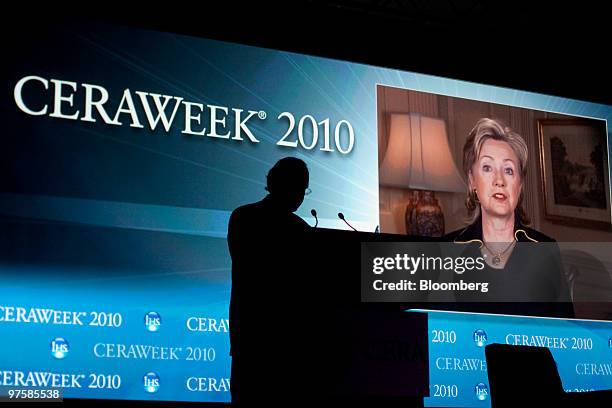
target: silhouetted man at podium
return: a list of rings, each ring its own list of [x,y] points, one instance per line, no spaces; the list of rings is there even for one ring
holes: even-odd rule
[[[230,306],[230,337],[232,361],[231,393],[233,405],[240,406],[268,405],[286,403],[288,398],[297,397],[292,389],[299,380],[288,374],[296,368],[296,330],[292,329],[296,324],[305,325],[292,314],[292,284],[298,283],[300,255],[305,250],[299,243],[308,224],[294,213],[302,203],[309,184],[309,172],[305,163],[300,159],[288,157],[278,161],[268,173],[266,190],[270,193],[259,202],[240,207],[233,211],[229,221],[228,238],[229,251],[232,258],[232,286]]]

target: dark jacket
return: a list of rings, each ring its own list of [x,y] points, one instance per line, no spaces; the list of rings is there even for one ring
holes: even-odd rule
[[[473,292],[463,292],[455,293],[457,300],[461,302],[480,302],[480,306],[489,311],[500,313],[573,317],[570,293],[559,250],[555,240],[540,232],[522,225],[516,215],[514,234],[517,244],[511,252],[503,269],[495,269],[486,264],[484,269],[454,276],[456,281],[462,280],[466,282],[489,282],[489,289],[487,293]],[[482,257],[481,248],[483,244],[482,229],[482,220],[479,216],[474,223],[462,229],[449,233],[444,237],[444,241],[467,245],[462,256]]]

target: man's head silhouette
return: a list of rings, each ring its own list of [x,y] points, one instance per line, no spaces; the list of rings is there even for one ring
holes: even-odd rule
[[[270,170],[267,175],[267,184],[266,189],[270,194],[276,205],[291,212],[296,211],[302,203],[304,198],[305,192],[309,185],[309,172],[305,162],[295,157],[286,157],[278,161]]]

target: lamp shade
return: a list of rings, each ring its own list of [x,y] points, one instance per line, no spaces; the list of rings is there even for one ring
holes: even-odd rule
[[[435,191],[458,192],[466,192],[466,186],[458,170],[450,151],[445,123],[442,119],[429,117],[418,114],[390,114],[390,133],[386,152],[380,170],[380,184],[387,186]]]

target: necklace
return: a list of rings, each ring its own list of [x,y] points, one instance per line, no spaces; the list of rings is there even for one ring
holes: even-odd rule
[[[502,255],[503,255],[513,246],[516,241],[514,239],[503,251],[497,252],[497,253],[491,250],[483,240],[483,243],[485,247],[491,255],[493,255],[492,263],[496,266],[500,264],[501,263],[503,259]]]

